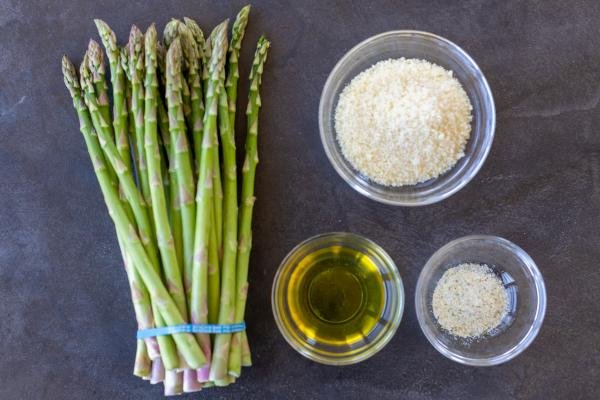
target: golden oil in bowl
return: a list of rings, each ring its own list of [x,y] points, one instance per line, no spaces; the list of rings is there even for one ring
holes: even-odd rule
[[[291,316],[297,326],[308,339],[332,345],[353,343],[363,339],[377,323],[385,302],[383,281],[377,267],[369,257],[353,248],[337,245],[333,245],[317,250],[303,258],[292,273],[287,291]]]
[[[325,364],[341,365],[355,363],[372,356],[391,339],[399,323],[402,314],[404,299],[402,283],[394,263],[382,249],[371,241],[360,236],[347,233],[330,233],[311,238],[297,246],[283,261],[276,275],[272,294],[273,310],[277,324],[285,339],[299,352],[309,358]]]

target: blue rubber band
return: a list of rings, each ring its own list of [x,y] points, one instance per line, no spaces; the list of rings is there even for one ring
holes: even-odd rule
[[[245,322],[230,324],[186,324],[146,329],[137,331],[137,339],[144,339],[152,337],[169,335],[179,333],[195,333],[218,334],[226,334],[244,331],[246,328]]]

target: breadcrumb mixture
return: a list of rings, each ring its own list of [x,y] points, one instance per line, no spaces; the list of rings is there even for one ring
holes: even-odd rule
[[[432,306],[434,315],[441,327],[453,335],[464,338],[478,337],[487,333],[500,324],[506,314],[508,305],[508,299],[506,291],[501,281],[487,265],[469,263],[465,263],[447,270],[438,282],[433,294]]]
[[[462,156],[471,131],[472,107],[465,91],[452,72],[425,60],[400,58],[381,61],[356,76],[342,91],[335,112],[335,125],[337,140],[346,159],[359,171],[377,183],[388,186],[411,185],[437,177],[451,168]]]

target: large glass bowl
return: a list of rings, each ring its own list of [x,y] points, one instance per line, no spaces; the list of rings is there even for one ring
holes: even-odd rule
[[[525,350],[538,334],[544,318],[546,307],[546,292],[543,278],[535,263],[525,251],[510,241],[494,236],[467,236],[450,242],[433,254],[424,267],[418,279],[415,297],[416,312],[420,326],[430,343],[443,355],[462,364],[477,366],[488,366],[500,364],[510,360]],[[488,335],[476,340],[464,340],[451,335],[442,329],[436,321],[431,305],[433,293],[438,282],[446,270],[466,262],[485,264],[491,267],[502,281],[508,295],[508,312],[501,324]]]
[[[468,183],[476,174],[483,164],[490,150],[495,130],[495,107],[491,91],[483,74],[471,57],[455,44],[443,38],[430,33],[415,31],[391,31],[371,37],[352,48],[334,67],[327,80],[321,96],[319,108],[319,125],[321,138],[326,154],[339,175],[353,188],[363,195],[380,202],[393,205],[412,206],[426,205],[440,201],[454,194]],[[441,176],[418,184],[395,187],[379,185],[360,173],[346,160],[336,139],[335,126],[335,109],[340,95],[345,86],[357,75],[377,62],[391,58],[396,59],[401,57],[422,59],[432,62],[452,71],[465,90],[473,107],[473,116],[471,134],[465,149],[465,156],[460,159],[455,166]]]
[[[278,327],[285,339],[294,349],[307,358],[320,363],[331,365],[345,365],[357,363],[371,357],[385,346],[393,336],[399,325],[404,307],[404,291],[402,281],[394,263],[387,253],[375,243],[363,237],[349,233],[328,233],[312,237],[296,246],[283,260],[277,272],[273,283],[271,300],[274,316]],[[368,257],[372,263],[376,265],[383,282],[384,292],[384,304],[382,310],[378,316],[378,323],[359,340],[337,345],[321,343],[306,335],[300,327],[301,321],[296,321],[291,310],[292,303],[302,300],[288,298],[288,289],[294,271],[302,260],[312,253],[330,246],[339,246],[351,248],[361,253],[361,257]]]

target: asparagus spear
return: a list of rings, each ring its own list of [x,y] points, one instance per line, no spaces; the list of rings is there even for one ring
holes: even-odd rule
[[[172,370],[171,371],[167,370],[165,373],[164,386],[164,396],[171,396],[178,395],[183,393],[183,373]]]
[[[213,201],[215,226],[217,246],[220,258],[222,253],[223,229],[223,194],[220,163],[220,155],[218,150],[217,150],[213,159],[213,184],[214,190]],[[204,50],[205,56],[211,57],[218,25],[211,33],[205,43]],[[205,81],[204,92],[205,90],[205,103],[207,103],[207,82],[209,78],[208,70],[206,70],[206,75],[203,75],[203,81]],[[217,140],[217,149],[218,147],[218,138]],[[225,63],[225,58],[222,62]],[[221,76],[222,72],[218,75]]]
[[[122,255],[130,286],[134,308],[139,329],[146,329],[154,326],[154,320],[147,291],[141,282],[141,279],[135,270],[131,265],[131,259],[124,249],[121,236],[117,235]],[[136,349],[136,355],[134,367],[134,375],[145,377],[149,375],[149,364],[148,355],[155,357],[158,355],[158,345],[153,337],[147,340],[148,347],[143,341],[138,341]],[[81,97],[78,82],[71,82],[71,80],[76,79],[76,73],[73,66],[67,58],[63,57],[62,63],[63,73],[65,77],[65,82],[73,97],[74,105],[77,109],[77,103]],[[90,62],[88,52],[84,58],[84,64],[88,72],[91,65],[95,65],[98,70],[101,64],[97,58],[102,56],[93,45],[92,48],[95,53],[94,58],[96,59],[94,63]],[[115,174],[113,169],[107,166],[107,173],[112,182],[115,180]],[[99,102],[99,98],[103,96],[98,96],[95,100]],[[142,351],[147,354],[141,354]]]
[[[187,294],[191,289],[191,282],[184,278],[191,277],[194,245],[194,231],[196,209],[194,199],[195,188],[190,151],[186,135],[186,128],[182,108],[181,88],[182,78],[181,66],[182,56],[181,42],[178,36],[171,44],[167,53],[167,85],[166,89],[172,152],[173,157],[172,161],[175,171],[179,202],[181,209],[182,224],[183,260],[184,282]]]
[[[224,86],[224,71],[221,71],[218,112],[219,122],[219,128],[223,154],[224,199],[223,206],[223,256],[221,276],[221,285],[218,323],[223,324],[230,324],[234,322],[235,302],[235,293],[237,246],[238,205],[237,200],[237,183],[236,150],[234,133],[231,128],[227,95]],[[226,379],[227,371],[231,334],[219,334],[215,336],[213,357],[211,365],[210,379],[215,381]]]
[[[208,261],[208,322],[212,324],[216,324],[219,316],[219,299],[221,290],[220,283],[220,272],[219,263],[222,234],[222,208],[223,192],[221,186],[221,172],[219,160],[219,152],[218,148],[213,159],[212,171],[213,183],[213,205],[210,218],[211,222],[209,242]],[[184,18],[185,23],[191,32],[195,40],[200,58],[202,62],[202,78],[204,91],[206,93],[208,81],[208,67],[211,55],[210,44],[205,42],[204,34],[196,22],[189,18]],[[202,150],[198,149],[197,154]]]
[[[211,209],[210,218],[211,224],[209,238],[208,263],[208,286],[207,290],[208,314],[208,323],[215,324],[218,320],[220,289],[220,275],[219,254],[216,230],[216,223],[213,206]]]
[[[186,26],[190,31],[196,43],[197,49],[198,50],[199,64],[201,67],[201,78],[204,83],[204,72],[206,69],[206,76],[207,78],[206,83],[208,79],[208,66],[210,55],[205,53],[205,40],[203,32],[196,22],[192,19],[184,16],[184,22]]]
[[[117,149],[123,161],[130,169],[130,154],[127,127],[128,112],[125,93],[126,89],[126,78],[121,64],[119,47],[117,46],[115,34],[103,20],[94,20],[108,57],[112,80],[113,102],[113,127]],[[124,262],[128,275],[136,315],[142,315],[138,318],[138,329],[144,329],[154,327],[154,322],[148,293],[141,283],[141,279],[133,267],[131,257],[125,253],[122,239],[118,237],[120,246],[122,250]],[[159,348],[156,338],[148,338],[144,341],[139,339],[136,348],[136,354],[134,370],[135,375],[148,378],[150,373],[150,360],[159,357]],[[99,96],[98,102],[107,104],[109,99],[99,101],[104,98],[106,93],[103,76],[104,69],[102,65],[101,54],[98,47],[91,41],[90,46],[90,52],[98,55],[90,58],[98,60],[89,63],[90,67],[97,71],[94,75],[98,76],[95,80],[102,83],[101,85],[96,84],[96,90],[105,95]],[[125,198],[121,186],[120,191],[120,198],[124,203],[128,217],[132,219],[132,212]],[[103,117],[109,118],[108,108],[101,107]]]
[[[151,373],[151,360],[149,357],[148,352],[145,341],[137,339],[136,344],[136,352],[134,364],[134,370],[133,374],[146,380],[150,379]]]
[[[144,88],[143,84],[144,66],[144,51],[143,47],[144,41],[144,35],[135,25],[131,27],[129,42],[129,67],[132,89],[132,108],[135,137],[135,144],[138,156],[137,163],[137,169],[138,181],[140,185],[144,199],[149,204],[151,204],[151,199],[147,169],[147,165],[144,144]]]
[[[238,64],[239,60],[239,55],[246,27],[248,22],[248,18],[250,10],[250,5],[247,5],[241,9],[237,16],[232,28],[232,37],[229,49],[229,68],[225,86],[227,90],[227,96],[229,104],[230,126],[234,132],[236,109],[237,93],[237,89],[239,77],[239,68]]]
[[[116,188],[112,185],[102,150],[97,136],[93,128],[89,112],[84,103],[82,90],[78,83],[74,67],[66,57],[63,57],[63,71],[65,83],[73,99],[73,103],[80,121],[80,130],[85,140],[88,151],[106,203],[118,233],[122,237],[126,252],[131,255],[135,266],[151,296],[156,302],[159,312],[169,325],[177,325],[185,322],[179,311],[175,303],[162,283],[159,275],[152,267],[152,262],[145,250],[133,224],[129,220],[119,199]],[[172,335],[178,346],[188,363],[195,367],[201,367],[206,361],[204,355],[191,334],[182,333]]]
[[[106,77],[105,64],[103,54],[99,44],[95,40],[90,40],[88,47],[87,56],[88,66],[92,74],[92,79],[97,97],[98,107],[101,114],[105,121],[112,121],[110,113],[110,109],[108,91],[108,87],[106,81]],[[109,129],[112,138],[114,139],[114,133],[111,125]]]
[[[89,109],[95,129],[100,138],[100,144],[111,168],[117,173],[120,184],[131,207],[137,223],[144,247],[155,271],[159,274],[160,270],[154,234],[143,197],[137,189],[130,170],[122,160],[114,144],[110,139],[106,122],[99,113],[93,90],[89,70],[84,62],[81,69],[81,82],[84,93],[85,102]],[[159,336],[157,340],[160,348],[160,353],[167,369],[174,369],[178,364],[178,358],[171,338],[167,336]],[[156,302],[152,301],[155,322],[156,326],[164,326],[164,322],[158,312]],[[126,216],[128,211],[124,208]]]
[[[157,231],[157,236],[166,279],[168,283],[169,291],[176,302],[183,316],[187,316],[187,303],[180,268],[178,264],[174,243],[169,224],[165,195],[162,183],[161,156],[157,128],[158,90],[157,67],[157,33],[154,25],[150,25],[146,33],[145,42],[146,61],[145,104],[145,116],[146,124],[145,128],[147,157],[155,224]],[[173,395],[182,393],[185,387],[190,392],[190,385],[195,390],[198,385],[197,379],[190,380],[189,373],[184,376],[183,372],[167,371],[165,378],[165,395]]]
[[[157,32],[153,23],[147,30],[145,37],[145,69],[146,73],[145,88],[145,146],[152,204],[152,210],[156,228],[156,235],[166,281],[169,292],[176,303],[182,315],[187,316],[187,307],[181,274],[177,261],[173,239],[169,223],[160,163],[161,157],[160,150],[158,146],[157,113],[158,80],[156,75],[157,61],[156,50]]]
[[[200,102],[202,103],[201,112],[202,112],[200,118],[203,119],[204,109],[204,105],[203,101],[204,95],[204,91],[202,91],[202,85],[204,77],[204,70],[207,69],[208,60],[204,54],[205,39],[202,31],[195,21],[184,16],[185,29],[191,36],[195,44],[194,48],[195,48],[197,62],[196,62],[199,81],[199,86],[201,87],[200,98]],[[198,170],[201,151],[201,146],[202,142],[201,137],[203,130],[203,125],[202,130],[199,135],[194,135],[193,145],[194,145],[195,164],[196,174]],[[192,104],[192,113],[196,110]]]
[[[120,62],[120,51],[116,41],[116,35],[105,22],[99,19],[94,19],[95,23],[106,51],[109,62],[112,83],[113,103],[113,126],[115,134],[115,141],[120,154],[124,162],[130,165],[129,147],[127,131],[127,105],[125,95],[126,85],[124,72]]]
[[[127,138],[124,139],[129,142],[128,138],[133,138],[135,129],[134,124],[134,117],[132,110],[132,93],[131,76],[129,72],[129,44],[127,44],[119,49],[119,60],[124,77],[124,87],[125,93],[124,98],[126,113]],[[130,143],[129,146],[134,160],[138,159],[136,143]],[[122,154],[123,158],[131,158],[126,154]],[[129,161],[129,165],[131,168],[131,161]]]
[[[248,284],[247,280],[250,252],[252,241],[252,232],[251,228],[253,207],[255,199],[254,192],[255,173],[258,162],[257,140],[258,130],[258,117],[261,104],[259,91],[265,62],[270,44],[262,35],[258,42],[249,80],[250,80],[248,107],[246,112],[248,129],[245,148],[246,155],[242,171],[242,183],[241,206],[239,218],[239,229],[238,236],[239,246],[237,264],[235,314],[235,322],[242,322],[244,314],[247,296]],[[243,337],[239,331],[233,335],[228,368],[230,374],[239,377],[241,373]]]
[[[179,24],[179,29],[184,59],[187,66],[187,83],[190,90],[190,101],[191,107],[190,122],[191,142],[193,144],[195,160],[194,167],[194,171],[198,173],[203,129],[203,120],[204,112],[203,93],[201,83],[201,72],[199,62],[199,53],[195,39],[190,29],[185,24]]]
[[[156,384],[164,381],[165,377],[165,370],[161,358],[156,359],[152,361],[152,366],[150,382],[152,384]]]
[[[242,366],[247,367],[252,366],[251,353],[247,337],[246,331],[242,331],[241,334],[242,360]]]
[[[226,49],[226,39],[228,20],[218,25],[215,40],[215,50],[211,56],[209,71],[210,77],[208,81],[206,105],[204,119],[205,121],[196,199],[198,212],[196,222],[192,289],[191,308],[192,322],[197,323],[206,323],[208,315],[207,295],[208,263],[208,257],[213,189],[212,169],[215,152],[217,123],[217,114],[219,90],[219,79],[223,68]],[[202,334],[198,336],[205,352],[210,359],[210,341],[208,335]],[[199,381],[208,381],[208,369],[199,370]]]
[[[181,208],[178,197],[178,189],[175,168],[175,158],[171,144],[168,113],[162,96],[159,96],[158,112],[162,138],[166,148],[169,168],[168,167],[169,179],[169,214],[176,251],[179,265],[183,275],[183,240]],[[157,47],[157,56],[159,76],[159,80],[163,88],[166,88],[166,51],[162,44],[158,42]]]
[[[185,121],[187,123],[188,129],[191,132],[192,127],[190,122],[191,118],[191,98],[190,89],[186,80],[182,79],[180,84],[181,88],[182,108]],[[166,47],[169,48],[176,38],[180,37],[180,26],[183,25],[178,19],[171,19],[166,25],[164,31],[163,36]],[[185,62],[182,62],[183,69],[187,71],[187,66]]]

